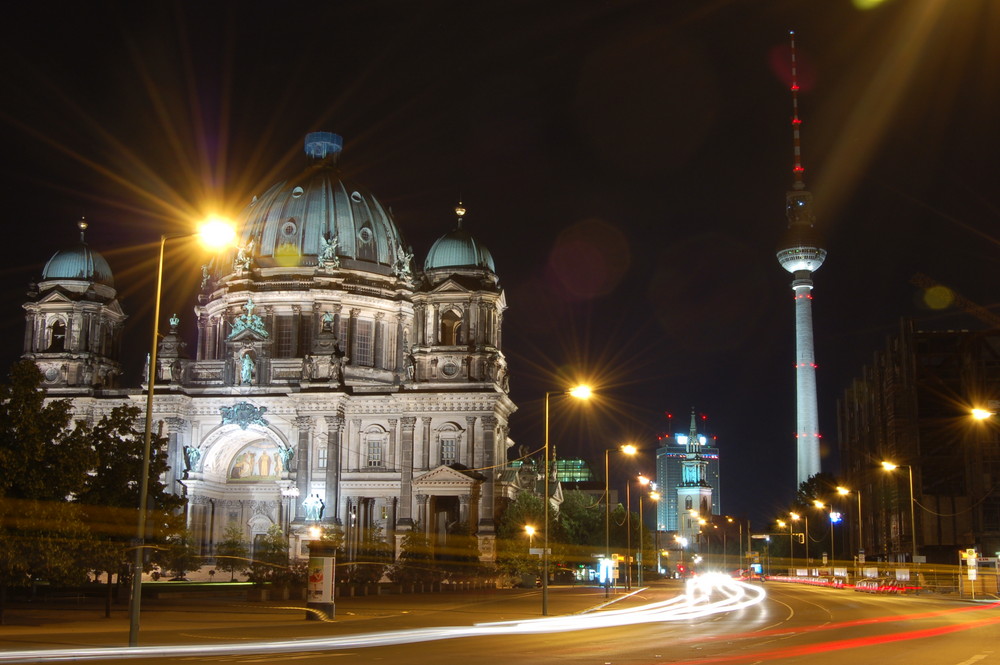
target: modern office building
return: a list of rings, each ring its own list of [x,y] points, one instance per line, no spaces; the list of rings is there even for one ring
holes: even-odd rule
[[[711,499],[711,514],[721,514],[720,463],[719,450],[714,444],[715,440],[706,433],[697,431],[697,421],[694,413],[691,427],[688,431],[665,437],[656,453],[656,480],[661,496],[657,506],[657,530],[677,532],[679,528],[678,488],[683,480],[683,463],[688,457],[688,448],[692,441],[696,443],[699,456],[704,460],[706,467],[706,480],[712,488]]]
[[[976,549],[980,556],[995,557],[1000,549],[1000,495],[995,491],[1000,480],[1000,428],[994,417],[976,421],[971,414],[973,407],[996,413],[1000,404],[1000,330],[976,331],[932,331],[916,329],[911,321],[903,321],[899,331],[861,372],[838,402],[838,434],[842,471],[847,487],[861,493],[846,497],[841,511],[849,517],[847,545],[855,554],[862,549],[867,560],[910,562],[914,554],[934,563],[957,564],[959,550]],[[899,466],[887,472],[882,460]],[[861,521],[856,521],[860,502]]]

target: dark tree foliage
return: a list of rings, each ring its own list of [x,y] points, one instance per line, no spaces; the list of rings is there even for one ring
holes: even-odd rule
[[[398,560],[389,572],[389,576],[392,581],[400,583],[429,583],[440,582],[444,577],[444,572],[436,564],[430,540],[419,525],[414,525],[414,529],[406,534],[402,542]]]
[[[542,547],[544,516],[544,504],[542,498],[529,492],[522,492],[506,506],[496,522],[497,538],[496,542],[497,552],[497,566],[501,572],[516,577],[537,573],[540,569],[539,557],[529,553],[530,538],[525,531],[525,526],[533,526],[536,531],[534,547]],[[556,524],[550,515],[550,529]],[[558,541],[551,537],[550,545]]]
[[[82,489],[88,473],[95,463],[95,453],[82,431],[71,427],[72,408],[69,400],[55,400],[45,405],[46,392],[41,388],[42,376],[35,364],[28,360],[22,360],[11,367],[8,384],[0,385],[0,470],[0,497],[46,501],[64,502]]]
[[[343,565],[341,580],[362,584],[376,583],[380,581],[392,563],[393,551],[392,545],[385,540],[384,534],[381,528],[376,528],[365,533],[356,555],[355,561]]]
[[[833,475],[827,472],[822,472],[812,476],[800,484],[796,496],[796,506],[801,510],[813,507],[815,500],[824,503],[829,503],[832,497],[837,494],[836,488],[840,483]]]
[[[123,403],[91,426],[81,424],[80,431],[95,453],[95,462],[77,497],[96,537],[102,544],[101,555],[93,565],[94,569],[127,575],[126,567],[130,561],[129,549],[136,534],[144,440],[144,425],[139,407]],[[167,439],[154,433],[151,440],[147,512],[145,528],[145,539],[147,546],[147,566],[154,562],[165,564],[167,541],[178,537],[184,526],[181,511],[186,499],[168,493],[161,479],[169,470],[165,448]]]
[[[0,386],[0,536],[0,624],[3,619],[4,592],[9,587],[30,585],[39,580],[57,584],[82,582],[87,568],[84,559],[91,551],[88,529],[77,506],[71,503],[74,494],[81,489],[94,457],[84,437],[72,427],[70,403],[63,399],[45,404],[45,392],[41,388],[41,374],[32,361],[21,361],[10,368],[9,383]]]
[[[266,534],[257,537],[253,543],[252,558],[250,565],[249,580],[257,584],[281,581],[288,575],[289,561],[288,542],[284,535],[280,526],[272,525]]]
[[[202,559],[192,541],[192,537],[189,531],[183,530],[169,537],[164,545],[159,549],[160,553],[159,561],[164,569],[175,579],[183,579],[188,571],[198,568],[202,564]]]
[[[477,537],[472,531],[468,523],[458,523],[451,529],[447,535],[446,545],[437,552],[436,559],[441,569],[447,574],[447,578],[454,581],[477,579],[483,578],[485,572],[480,560],[480,551]]]
[[[231,523],[225,529],[222,540],[217,543],[215,550],[216,568],[225,572],[231,572],[231,581],[235,580],[235,575],[245,573],[249,566],[249,547],[243,536],[243,530],[237,523]]]

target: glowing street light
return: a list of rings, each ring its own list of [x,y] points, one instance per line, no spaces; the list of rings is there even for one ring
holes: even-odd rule
[[[143,451],[133,576],[129,612],[130,623],[129,632],[129,646],[137,646],[140,620],[142,568],[147,512],[152,426],[152,419],[159,339],[159,324],[165,244],[168,238],[180,238],[198,235],[207,246],[218,249],[235,238],[235,231],[230,223],[228,233],[223,229],[225,222],[216,215],[202,224],[198,231],[189,233],[164,234],[160,237],[155,290],[152,339],[149,360]]]
[[[524,529],[529,538],[529,553],[532,546],[533,538],[536,532],[535,526],[530,525],[525,525]]]
[[[846,496],[853,493],[857,496],[857,513],[858,535],[858,553],[862,552],[864,548],[863,533],[862,504],[861,494],[860,490],[853,490],[839,486],[835,488],[841,496]]]
[[[917,551],[917,539],[915,525],[915,505],[913,489],[913,481],[912,466],[908,465],[898,465],[888,461],[882,461],[882,467],[887,471],[892,471],[898,468],[906,468],[908,472],[909,491],[911,520],[911,529],[912,551],[913,563],[916,563]]]
[[[976,408],[971,409],[971,414],[974,419],[982,421],[991,418],[995,413],[986,409]]]
[[[585,385],[579,385],[569,390],[555,391],[546,391],[544,397],[544,512],[542,566],[542,616],[548,616],[548,597],[549,529],[550,499],[549,490],[550,468],[549,421],[549,404],[551,395],[570,395],[578,399],[589,399],[592,395],[591,389]]]
[[[809,540],[808,519],[808,515],[800,515],[795,512],[790,512],[789,517],[793,522],[803,518],[804,522],[804,528],[803,539],[805,546],[805,564],[807,568],[809,564]]]

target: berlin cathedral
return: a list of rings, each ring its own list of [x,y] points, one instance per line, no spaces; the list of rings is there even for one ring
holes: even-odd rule
[[[508,368],[502,349],[502,324],[506,302],[490,252],[463,228],[464,209],[459,205],[455,227],[435,242],[420,266],[387,209],[367,189],[343,179],[336,165],[344,144],[337,134],[318,132],[305,137],[306,170],[254,197],[237,219],[237,245],[203,267],[200,291],[191,297],[198,338],[193,354],[178,333],[178,314],[163,327],[154,369],[153,423],[168,442],[169,491],[187,497],[187,523],[203,554],[211,555],[229,525],[241,525],[250,544],[276,524],[288,535],[292,557],[305,557],[309,527],[320,524],[341,526],[349,559],[374,532],[397,549],[408,531],[423,530],[435,546],[444,546],[457,527],[476,534],[484,561],[495,557],[494,519],[509,445],[508,420],[516,408],[508,396]],[[119,387],[121,342],[127,316],[118,300],[113,273],[102,255],[87,245],[81,231],[80,244],[54,253],[28,295],[23,356],[38,364],[49,396],[72,398],[77,419],[96,421],[124,401],[145,407],[145,387]]]

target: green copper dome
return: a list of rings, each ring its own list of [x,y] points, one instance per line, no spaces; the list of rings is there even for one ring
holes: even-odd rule
[[[58,251],[50,259],[45,266],[42,273],[42,281],[61,280],[87,281],[114,287],[114,277],[109,265],[101,254],[89,248],[83,238],[83,232],[87,227],[87,222],[81,221],[77,225],[81,232],[80,244],[74,247]]]
[[[438,239],[429,250],[424,266],[424,270],[431,270],[449,268],[473,268],[486,269],[491,272],[495,272],[494,260],[489,250],[464,229],[462,223],[465,211],[460,203],[456,210],[458,220],[455,228]]]

